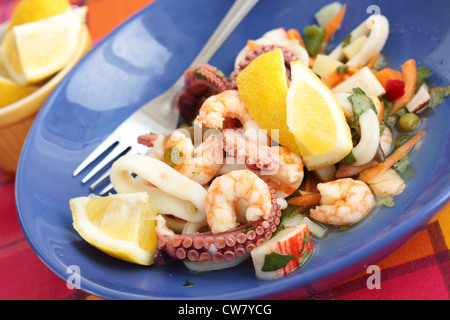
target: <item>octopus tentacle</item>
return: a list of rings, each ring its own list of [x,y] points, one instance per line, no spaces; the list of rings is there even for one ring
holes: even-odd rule
[[[290,151],[286,148],[281,146],[273,146],[261,145],[244,137],[242,130],[236,130],[228,129],[223,131],[224,150],[230,155],[236,157],[240,162],[245,164],[247,168],[258,174],[268,185],[275,189],[279,197],[284,198],[293,193],[300,185],[304,176],[303,167],[303,163],[300,157]]]
[[[185,83],[183,91],[179,95],[177,101],[177,107],[180,111],[181,115],[186,122],[191,123],[194,119],[198,112],[198,110],[203,102],[210,96],[227,90],[232,89],[232,83],[222,72],[215,67],[208,64],[201,64],[190,68],[185,71],[184,76]]]
[[[280,206],[277,201],[277,196],[274,190],[271,189],[272,207],[271,214],[266,218],[262,218],[256,221],[251,221],[228,232],[215,234],[211,232],[190,234],[175,234],[171,232],[158,222],[157,230],[159,249],[155,256],[155,264],[162,264],[176,260],[181,260],[195,262],[202,262],[207,264],[211,262],[220,263],[224,261],[230,261],[249,252],[269,239],[276,230],[280,222],[281,212]]]
[[[287,75],[290,80],[290,62],[300,59],[295,53],[283,46],[272,44],[267,45],[262,45],[249,52],[239,63],[237,68],[233,72],[231,76],[232,82],[235,87],[235,80],[239,73],[245,68],[257,57],[262,54],[276,49],[281,48],[283,55],[286,68]]]

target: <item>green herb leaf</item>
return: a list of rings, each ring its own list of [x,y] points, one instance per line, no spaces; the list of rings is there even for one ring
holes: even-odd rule
[[[299,259],[298,262],[298,266],[299,268],[303,266],[310,259],[312,255],[311,251],[307,251],[306,253],[305,251]]]
[[[246,233],[250,231],[255,229],[255,227],[251,225],[250,225],[246,227],[241,231],[244,233]]]
[[[186,281],[185,284],[181,285],[184,287],[187,287],[194,286],[194,283],[190,282],[191,281]]]
[[[346,164],[351,165],[356,162],[356,159],[351,150],[350,153],[346,156],[339,162],[342,164]]]
[[[345,232],[349,230],[349,227],[347,226],[340,226],[340,230],[341,232]]]
[[[317,25],[309,25],[311,26],[306,26],[303,30],[304,35],[303,38],[305,46],[310,56],[315,56],[321,48],[323,40],[325,36],[325,30]]]
[[[387,207],[394,207],[395,203],[394,204],[394,199],[391,197],[381,197],[377,199],[377,205],[379,206],[383,205]]]
[[[353,88],[353,90],[354,94],[350,95],[347,99],[352,103],[352,108],[354,116],[354,119],[355,125],[359,123],[359,116],[366,111],[370,109],[372,109],[377,113],[376,109],[373,102],[371,98],[366,95],[366,94],[361,88],[357,87],[358,88]]]
[[[350,34],[348,34],[342,41],[342,48],[343,48],[350,44],[351,42],[352,35]]]
[[[395,113],[398,117],[400,117],[406,113],[408,113],[408,111],[406,107],[405,107],[403,108],[402,108]]]
[[[409,164],[408,164],[404,170],[400,173],[399,174],[404,181],[408,180],[414,176],[415,174],[413,167]]]
[[[403,180],[407,180],[414,176],[415,174],[414,170],[410,164],[408,158],[408,156],[404,156],[404,157],[394,164],[394,168],[398,171],[399,175],[401,176]]]
[[[348,73],[348,66],[345,64],[338,66],[337,69],[336,68],[338,74],[341,75],[345,73]]]
[[[424,80],[428,77],[433,74],[433,70],[432,72],[428,67],[424,66],[419,66],[421,67],[417,68],[417,77],[416,92],[418,91],[420,87],[424,82]]]
[[[272,236],[275,236],[277,232],[285,228],[285,222],[292,218],[294,216],[301,213],[302,209],[300,207],[292,205],[288,205],[288,207],[287,208],[282,210],[281,221],[277,228],[277,229],[273,234]]]
[[[405,171],[407,166],[409,165],[408,156],[404,156],[404,157],[399,160],[399,161],[394,164],[394,167],[398,170],[396,171],[400,172],[400,173]]]
[[[443,101],[444,97],[448,97],[450,94],[450,85],[447,86],[439,87],[432,88],[430,91],[430,99],[429,104],[432,108],[436,108],[443,103]]]
[[[273,252],[270,254],[265,255],[264,264],[261,270],[265,272],[268,272],[277,270],[287,265],[292,259],[296,258],[296,256],[291,254],[285,255],[279,254],[275,252]]]
[[[205,80],[207,79],[204,75],[199,72],[200,70],[200,68],[195,68],[193,72],[197,79],[201,79]]]
[[[402,145],[407,141],[410,139],[410,135],[403,135],[396,138],[394,145],[395,150],[396,149]]]
[[[216,71],[216,75],[220,77],[225,77],[224,73],[220,70],[218,68]]]

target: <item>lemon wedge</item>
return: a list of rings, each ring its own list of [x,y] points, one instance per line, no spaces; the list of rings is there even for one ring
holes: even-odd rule
[[[69,9],[71,5],[70,0],[21,0],[15,7],[11,16],[10,22],[9,29],[11,29],[15,26],[48,18],[49,17],[63,13]]]
[[[51,76],[66,66],[72,59],[80,43],[82,28],[84,24],[87,11],[86,7],[72,8],[64,13],[45,19],[16,26],[6,33],[0,48],[0,56],[7,71],[11,78],[19,84],[23,85],[36,83]]]
[[[309,170],[315,170],[338,162],[351,152],[353,146],[350,129],[346,121],[343,110],[332,93],[313,72],[304,64],[298,60],[291,63],[291,67],[292,81],[288,91],[286,99],[287,103],[287,125],[294,136],[300,149],[300,152],[306,166]]]
[[[2,75],[1,70],[0,71],[0,108],[11,104],[27,96],[37,90],[40,87],[34,86],[20,86],[10,79]]]
[[[286,125],[286,97],[288,89],[288,85],[283,55],[281,49],[278,48],[260,55],[256,58],[244,69],[239,74],[236,79],[238,90],[240,95],[251,115],[261,129],[266,129],[271,137],[280,144],[299,154],[300,151],[295,138]]]
[[[153,264],[153,259],[157,249],[157,238],[155,230],[156,222],[156,212],[149,200],[146,192],[138,192],[140,193],[122,194],[112,194],[104,197],[96,196],[80,197],[71,199],[70,204],[73,220],[73,226],[83,239],[102,251],[116,258],[133,263],[144,265],[149,265]]]

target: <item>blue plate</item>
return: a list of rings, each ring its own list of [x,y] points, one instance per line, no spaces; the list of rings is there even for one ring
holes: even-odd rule
[[[406,190],[395,199],[395,207],[378,209],[348,232],[333,232],[324,239],[314,239],[315,255],[303,269],[277,281],[256,280],[251,260],[231,269],[201,274],[189,273],[180,262],[162,266],[142,267],[111,258],[83,241],[73,228],[69,202],[70,198],[89,195],[90,189],[71,174],[76,167],[113,129],[137,108],[166,89],[183,73],[231,5],[233,1],[185,0],[158,0],[135,15],[102,41],[82,60],[56,89],[39,114],[27,138],[19,164],[16,182],[16,194],[18,213],[23,230],[32,248],[44,263],[61,278],[68,279],[74,267],[80,269],[81,289],[101,297],[112,299],[223,299],[298,298],[325,288],[352,275],[379,261],[424,227],[450,197],[449,99],[441,107],[425,111],[422,127],[427,130],[422,146],[410,159],[416,175],[408,180]],[[390,21],[391,29],[388,41],[383,51],[389,58],[391,67],[399,70],[403,62],[411,58],[433,70],[432,80],[435,85],[450,85],[450,70],[447,57],[450,50],[448,14],[450,1],[429,0],[425,6],[422,1],[377,1],[369,0],[349,3],[345,20],[334,41],[334,46],[372,13],[367,6],[376,4]],[[261,0],[209,63],[218,67],[227,74],[231,73],[235,56],[248,39],[256,39],[266,31],[279,27],[300,29],[314,22],[314,13],[328,1]],[[186,281],[192,282],[194,286],[184,287]]]

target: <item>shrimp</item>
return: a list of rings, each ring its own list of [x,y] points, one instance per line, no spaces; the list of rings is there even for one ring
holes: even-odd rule
[[[173,132],[169,138],[164,148],[165,152],[164,160],[177,171],[192,180],[202,185],[209,183],[223,165],[223,157],[224,157],[222,136],[213,134],[209,135],[201,144],[195,148],[191,139],[184,131],[180,129]]]
[[[254,121],[240,96],[237,90],[226,90],[205,100],[200,109],[198,115],[194,121],[194,125],[201,126],[203,125],[210,128],[218,129],[222,129],[226,118],[229,117],[237,119],[241,122],[246,135],[253,140],[256,140],[260,143],[266,145],[270,143],[270,139],[265,131],[261,130],[255,121]]]
[[[212,182],[206,196],[205,203],[206,219],[212,233],[219,233],[228,231],[238,226],[235,208],[238,201],[242,199],[247,201],[248,205],[246,212],[246,217],[247,221],[256,221],[262,218],[266,218],[270,216],[273,207],[271,190],[268,185],[254,173],[249,170],[237,170],[215,178]]]
[[[274,189],[280,198],[285,198],[299,188],[304,176],[304,172],[302,159],[297,155],[286,148],[281,146],[273,146],[261,145],[254,141],[245,138],[242,130],[236,130],[228,129],[223,131],[224,148],[226,152],[234,156],[259,176]]]
[[[168,138],[168,136],[164,134],[148,133],[150,134],[145,134],[138,136],[138,143],[146,146],[149,147],[148,152],[147,150],[147,155],[151,155],[161,160],[164,158],[164,147]]]
[[[275,190],[279,198],[285,198],[295,192],[300,186],[303,180],[304,176],[303,162],[299,156],[292,152],[287,148],[279,146],[273,146],[270,151],[280,159],[280,167],[277,173],[270,175],[261,175],[260,177],[270,186]]]
[[[314,219],[325,224],[340,225],[351,225],[356,223],[365,218],[370,211],[375,207],[375,198],[371,190],[366,183],[358,180],[354,180],[350,178],[341,179],[325,183],[319,183],[317,187],[321,195],[320,204],[310,211],[310,216]]]
[[[393,135],[392,130],[388,127],[386,126],[383,130],[380,136],[380,146],[385,156],[386,156],[390,153],[392,145],[393,139]]]
[[[383,172],[378,175],[371,180],[367,182],[370,187],[375,194],[382,197],[390,197],[398,195],[403,192],[406,186],[404,181],[396,171],[391,168]]]

